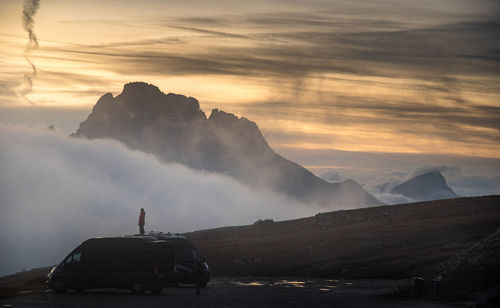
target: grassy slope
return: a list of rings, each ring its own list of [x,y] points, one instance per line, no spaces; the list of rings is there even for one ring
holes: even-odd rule
[[[452,257],[485,237],[500,227],[500,196],[479,197],[444,200],[325,213],[308,218],[247,226],[229,227],[198,231],[187,234],[206,257],[214,275],[295,275],[355,278],[406,278],[417,275],[431,277],[439,273]]]

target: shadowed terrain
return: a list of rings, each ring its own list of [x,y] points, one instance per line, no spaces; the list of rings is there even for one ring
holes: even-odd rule
[[[440,274],[455,255],[462,252],[500,228],[500,196],[480,197],[453,199],[323,213],[310,217],[301,219],[277,222],[264,220],[248,226],[229,227],[193,232],[187,234],[205,255],[215,275],[312,276],[342,278],[409,278],[415,276],[431,278]]]

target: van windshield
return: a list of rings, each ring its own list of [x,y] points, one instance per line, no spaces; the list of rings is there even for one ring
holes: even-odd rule
[[[193,248],[187,247],[183,247],[181,248],[176,248],[175,251],[175,255],[176,259],[180,262],[193,263],[201,262],[203,260],[202,259],[197,250]]]

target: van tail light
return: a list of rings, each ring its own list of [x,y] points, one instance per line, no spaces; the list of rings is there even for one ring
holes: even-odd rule
[[[173,267],[173,271],[176,272],[177,272],[177,265],[175,261],[174,262]]]
[[[157,265],[154,269],[154,273],[157,277],[159,273],[159,271]]]

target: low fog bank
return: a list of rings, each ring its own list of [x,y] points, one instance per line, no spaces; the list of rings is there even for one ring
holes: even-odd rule
[[[91,107],[68,108],[66,107],[48,107],[32,105],[26,106],[0,106],[0,122],[13,125],[36,124],[42,123],[46,126],[53,125],[68,135],[76,131],[80,122],[88,116]]]
[[[321,210],[310,205],[303,206],[276,194],[256,192],[227,177],[195,171],[176,164],[163,164],[152,155],[130,150],[118,142],[109,140],[90,140],[71,138],[58,131],[50,131],[44,127],[31,127],[19,125],[0,124],[0,201],[2,214],[0,218],[0,275],[40,266],[45,266],[57,263],[72,249],[84,239],[96,236],[110,236],[136,233],[139,208],[143,207],[146,211],[146,230],[181,232],[228,225],[250,224],[260,218],[289,219],[313,215]]]
[[[377,199],[386,204],[391,205],[410,203],[417,202],[416,200],[400,194],[386,193],[380,192],[374,189],[368,189],[368,191],[374,195]]]

